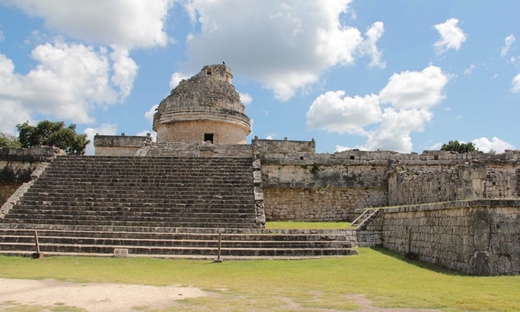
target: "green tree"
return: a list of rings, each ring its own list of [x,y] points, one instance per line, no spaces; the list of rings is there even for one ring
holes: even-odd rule
[[[21,147],[21,143],[19,142],[17,137],[6,133],[0,132],[0,148],[9,147]]]
[[[450,141],[446,144],[442,145],[441,150],[446,151],[454,151],[460,153],[465,153],[478,151],[478,150],[472,142],[466,143],[460,143],[460,142],[456,140],[454,141]]]
[[[66,127],[64,122],[53,122],[45,120],[38,123],[37,126],[32,126],[27,122],[17,125],[19,132],[19,141],[23,147],[29,147],[41,145],[54,146],[61,148],[69,155],[84,155],[86,146],[90,141],[87,138],[85,134],[76,134],[76,125],[72,124]]]

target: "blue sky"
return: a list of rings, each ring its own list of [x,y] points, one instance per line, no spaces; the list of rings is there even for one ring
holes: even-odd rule
[[[450,140],[473,142],[483,151],[519,148],[520,84],[520,1],[464,1],[288,0],[153,0],[0,0],[0,131],[16,134],[16,124],[29,120],[33,125],[42,119],[59,120],[77,124],[77,130],[92,137],[94,133],[135,135],[150,132],[153,109],[181,79],[198,73],[204,65],[225,63],[233,70],[235,86],[253,123],[251,137],[297,140],[316,140],[318,152],[333,152],[350,148],[415,152],[437,148]]]

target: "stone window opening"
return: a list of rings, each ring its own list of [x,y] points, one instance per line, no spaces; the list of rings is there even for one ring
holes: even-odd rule
[[[213,144],[214,134],[212,133],[205,133],[204,136],[204,142],[209,141]]]
[[[212,74],[211,70],[208,69],[206,72],[207,77],[208,76],[211,76]]]
[[[355,159],[355,156],[350,156],[350,159],[353,160]]]

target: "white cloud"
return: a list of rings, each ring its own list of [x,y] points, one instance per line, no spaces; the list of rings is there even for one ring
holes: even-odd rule
[[[5,38],[5,36],[2,30],[0,28],[0,42],[2,42]],[[1,24],[0,26],[1,28]]]
[[[28,112],[18,101],[5,100],[0,100],[0,132],[8,133],[14,135],[18,135],[18,130],[16,129],[16,125],[28,121],[32,124],[36,124]]]
[[[327,92],[319,96],[313,103],[307,113],[307,128],[312,129],[319,129],[331,132],[356,134],[367,137],[366,145],[355,147],[362,150],[374,150],[379,149],[403,152],[411,152],[413,147],[410,133],[423,131],[426,124],[433,118],[433,114],[429,109],[444,98],[442,91],[448,81],[448,77],[442,73],[441,68],[430,66],[420,72],[414,71],[408,71],[392,75],[387,85],[380,91],[379,96],[373,94],[362,97],[358,96],[350,97],[345,95],[345,91]],[[381,104],[389,103],[394,106],[382,109]],[[337,150],[346,148],[338,145]]]
[[[380,92],[379,96],[382,103],[389,103],[398,108],[403,108],[407,109],[433,106],[446,97],[442,94],[442,90],[448,81],[448,76],[442,73],[440,67],[430,66],[420,72],[414,71],[406,71],[399,74],[394,74],[390,77],[389,82]]]
[[[310,84],[318,82],[322,72],[334,66],[352,64],[359,53],[370,56],[374,65],[382,66],[381,54],[374,45],[383,32],[382,22],[375,23],[367,33],[367,42],[361,50],[363,39],[358,29],[344,25],[340,18],[342,14],[349,13],[349,0],[330,1],[326,0],[288,0],[283,2],[275,0],[257,0],[241,1],[223,0],[219,1],[207,0],[194,0],[185,3],[186,9],[192,18],[192,22],[200,25],[200,32],[192,34],[187,42],[186,54],[188,58],[184,72],[199,70],[201,64],[209,64],[227,61],[234,70],[240,70],[240,74],[258,81],[274,92],[276,99],[284,101],[292,97],[297,90],[303,89]]]
[[[506,54],[507,54],[510,49],[511,45],[514,43],[515,39],[514,35],[512,33],[510,36],[506,37],[505,42],[504,48],[503,46],[501,49],[501,53],[500,53],[503,58]]]
[[[439,40],[434,43],[434,48],[437,54],[441,54],[445,52],[450,49],[459,50],[462,44],[467,38],[466,34],[457,26],[459,20],[455,18],[451,18],[444,23],[434,25],[434,27],[439,33],[441,37]]]
[[[520,74],[519,74],[513,78],[512,83],[511,91],[515,93],[520,92]]]
[[[239,92],[241,103],[242,101],[242,104],[246,105],[250,104],[253,100],[253,98],[247,93],[241,93]]]
[[[307,127],[310,129],[319,129],[331,132],[365,134],[363,127],[379,121],[382,113],[379,104],[379,100],[378,96],[373,94],[362,97],[357,96],[353,97],[345,96],[345,91],[338,91],[334,92],[330,91],[319,96],[312,104],[307,113]]]
[[[110,55],[110,57],[113,62],[112,66],[114,73],[111,80],[114,84],[119,87],[120,91],[120,98],[124,99],[129,95],[133,87],[133,83],[137,75],[138,66],[129,56],[128,50],[115,48],[113,52]]]
[[[372,26],[365,34],[367,38],[360,46],[359,49],[361,53],[370,56],[371,60],[370,66],[377,66],[381,68],[385,68],[387,62],[381,61],[382,53],[383,52],[379,51],[376,44],[382,35],[384,31],[384,24],[381,22],[375,22]]]
[[[153,118],[157,108],[159,105],[157,104],[155,105],[154,105],[146,112],[144,116],[146,120],[147,120],[151,123],[149,124],[153,124]]]
[[[471,75],[473,71],[476,67],[474,64],[471,64],[468,68],[464,70],[464,74],[467,75]]]
[[[176,72],[172,74],[169,85],[171,89],[174,89],[179,84],[181,80],[190,78],[192,75],[180,73],[181,72]]]
[[[492,150],[498,153],[503,153],[505,149],[513,150],[516,148],[511,144],[500,139],[496,137],[493,137],[491,141],[485,137],[481,137],[483,138],[476,139],[472,141],[479,150],[484,152],[488,152]]]
[[[61,0],[50,0],[46,1],[34,0],[6,0],[2,2],[18,7],[30,15],[42,18],[46,27],[68,35],[73,38],[87,41],[87,42],[105,45],[116,45],[123,48],[130,49],[140,47],[165,46],[169,40],[164,30],[168,10],[173,4],[173,0],[156,0],[152,1],[142,0],[114,0],[110,1],[102,0],[77,1]]]
[[[82,132],[87,135],[87,137],[90,141],[86,148],[86,153],[84,154],[90,155],[94,155],[95,153],[95,148],[93,144],[94,142],[94,137],[96,134],[105,135],[114,135],[116,134],[117,124],[113,124],[105,123],[107,124],[103,124],[99,127],[95,128],[87,128]]]
[[[398,151],[408,153],[412,151],[413,147],[412,141],[410,135],[412,131],[419,132],[423,131],[426,122],[430,121],[433,115],[430,111],[422,109],[417,109],[405,110],[407,109],[396,110],[390,107],[391,108],[385,108],[379,128],[374,130],[369,133],[366,145],[366,150],[377,150],[375,149]]]
[[[14,63],[0,53],[0,116],[11,116],[14,110],[18,113],[7,121],[5,128],[10,128],[14,124],[23,122],[29,119],[32,114],[37,113],[61,120],[68,120],[74,123],[89,123],[95,121],[89,113],[97,107],[114,104],[123,99],[128,95],[133,79],[131,67],[132,63],[123,55],[114,54],[115,61],[113,71],[114,75],[111,79],[111,63],[107,50],[103,48],[97,50],[92,47],[79,44],[69,44],[58,41],[53,44],[48,43],[37,46],[31,53],[31,57],[39,64],[25,75],[21,75],[15,72]],[[109,84],[112,79],[115,85]]]

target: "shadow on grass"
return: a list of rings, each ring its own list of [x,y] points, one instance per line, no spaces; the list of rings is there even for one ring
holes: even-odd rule
[[[370,249],[380,253],[386,256],[389,256],[395,259],[399,260],[408,264],[413,265],[419,268],[424,269],[438,273],[451,276],[472,276],[462,273],[458,272],[432,264],[427,263],[419,260],[414,260],[408,259],[402,254],[386,249],[382,247],[371,247]]]

